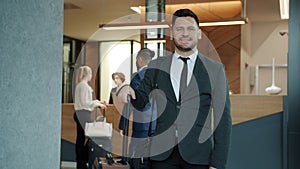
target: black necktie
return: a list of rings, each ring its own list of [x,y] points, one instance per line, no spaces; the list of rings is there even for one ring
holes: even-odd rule
[[[187,81],[188,71],[187,64],[187,60],[191,59],[187,57],[178,57],[184,62],[184,66],[181,73],[180,84],[180,90],[179,90],[181,94],[187,87]]]

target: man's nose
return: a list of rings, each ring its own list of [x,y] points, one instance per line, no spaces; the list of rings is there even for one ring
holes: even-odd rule
[[[183,35],[186,36],[189,34],[189,33],[188,29],[183,29]]]

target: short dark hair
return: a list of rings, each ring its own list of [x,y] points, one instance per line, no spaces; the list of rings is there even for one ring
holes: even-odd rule
[[[148,61],[148,62],[151,61],[155,54],[155,52],[147,48],[142,48],[137,54],[137,56],[143,58],[143,60]]]
[[[174,26],[175,22],[178,17],[190,17],[194,18],[198,26],[199,26],[199,20],[197,16],[194,12],[189,9],[180,9],[176,11],[173,15],[172,22],[172,26]]]

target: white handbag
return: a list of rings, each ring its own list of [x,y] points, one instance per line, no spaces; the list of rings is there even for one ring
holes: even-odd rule
[[[85,135],[88,137],[112,137],[112,123],[107,123],[106,121],[106,117],[104,117],[103,122],[98,122],[97,119],[97,115],[98,113],[96,109],[96,117],[94,122],[86,122],[85,127]]]

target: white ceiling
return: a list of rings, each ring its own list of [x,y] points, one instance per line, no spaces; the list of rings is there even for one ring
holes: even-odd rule
[[[65,9],[64,13],[64,35],[70,37],[82,40],[87,40],[93,37],[97,38],[99,40],[114,40],[126,37],[134,36],[132,38],[138,37],[137,35],[137,31],[119,31],[109,32],[99,31],[98,24],[104,24],[109,23],[115,20],[130,21],[139,20],[139,16],[135,12],[130,9],[131,6],[145,6],[145,0],[78,0],[64,0],[65,4],[65,8],[70,4],[76,6],[70,7],[73,9]],[[250,22],[259,22],[280,21],[279,0],[247,0],[246,14]],[[167,0],[166,3],[187,3],[200,2],[195,0]],[[215,0],[201,0],[206,2],[217,1]],[[97,34],[97,37],[92,35]],[[225,1],[223,0],[216,0],[219,1]]]

